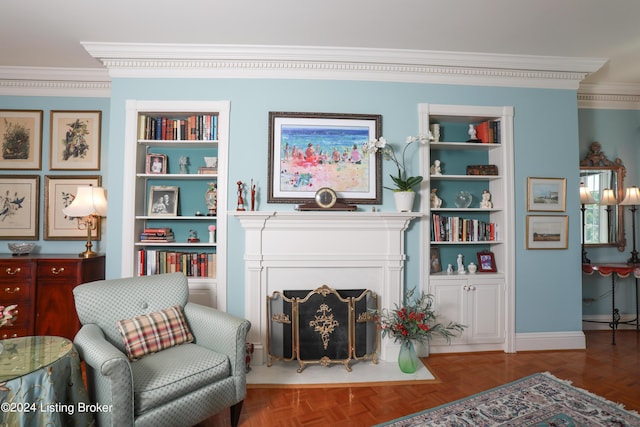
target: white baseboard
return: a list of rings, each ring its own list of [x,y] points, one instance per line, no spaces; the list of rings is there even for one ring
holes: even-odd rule
[[[609,324],[611,321],[611,315],[587,315],[582,317],[583,323],[583,330],[611,330]],[[636,329],[635,321],[633,324],[619,323],[618,325],[618,329]],[[628,321],[636,318],[634,314],[627,315],[623,314],[621,320],[624,321]]]
[[[551,350],[561,350],[582,349],[586,349],[586,340],[583,331],[567,331],[565,332],[554,332],[520,333],[516,333],[516,351]]]

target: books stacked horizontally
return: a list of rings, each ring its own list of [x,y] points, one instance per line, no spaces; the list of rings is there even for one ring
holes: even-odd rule
[[[143,232],[140,235],[140,243],[166,243],[175,242],[174,234],[171,228],[145,228]]]

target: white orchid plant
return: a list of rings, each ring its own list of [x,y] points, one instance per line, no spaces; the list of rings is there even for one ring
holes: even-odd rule
[[[379,149],[382,153],[384,158],[392,161],[395,165],[397,169],[397,175],[389,174],[397,188],[384,187],[396,191],[414,191],[414,187],[420,184],[423,180],[423,176],[407,176],[405,157],[408,147],[416,141],[422,144],[435,140],[430,131],[426,135],[412,136],[407,137],[400,159],[396,156],[394,148],[390,143],[389,145],[384,137],[372,140],[364,144],[363,151],[366,153],[375,154]]]

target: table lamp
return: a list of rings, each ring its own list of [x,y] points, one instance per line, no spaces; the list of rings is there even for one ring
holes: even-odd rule
[[[101,217],[107,216],[107,204],[104,189],[100,187],[86,186],[79,186],[75,197],[70,205],[63,209],[63,213],[68,216],[77,219],[79,230],[87,229],[87,237],[86,250],[78,255],[81,257],[88,258],[97,256],[96,252],[92,251],[92,231],[96,229],[99,223]]]
[[[589,188],[584,183],[580,183],[580,198],[582,217],[582,263],[591,263],[587,256],[587,253],[585,249],[585,212],[587,204],[594,204],[596,203],[591,193]]]
[[[640,204],[640,191],[636,185],[626,189],[624,200],[619,204],[624,205],[631,205],[632,225],[632,233],[633,249],[631,253],[631,257],[628,261],[628,263],[639,264],[640,260],[638,256],[638,252],[636,250],[636,237],[635,214],[637,209],[637,205]]]
[[[616,193],[613,189],[605,188],[602,192],[600,200],[600,205],[606,206],[607,216],[607,241],[610,242],[612,241],[611,234],[611,219],[612,207],[618,204]]]

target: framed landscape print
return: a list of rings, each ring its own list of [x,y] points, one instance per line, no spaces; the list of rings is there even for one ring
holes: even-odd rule
[[[526,219],[526,226],[527,240],[526,238],[527,249],[567,249],[568,245],[568,215],[528,215]]]
[[[50,170],[99,170],[100,166],[101,122],[101,111],[51,111],[50,159]]]
[[[317,190],[324,187],[334,190],[340,202],[356,204],[380,204],[382,200],[381,157],[380,152],[370,155],[363,152],[362,148],[363,144],[381,136],[382,115],[317,113],[269,112],[268,183],[268,203],[298,203],[313,202]]]
[[[553,211],[564,212],[566,200],[566,178],[541,178],[529,177],[528,182],[527,211]]]
[[[42,141],[42,126],[43,110],[0,110],[0,142],[1,146],[0,165],[0,169],[5,170],[40,170],[42,166],[41,163]]]
[[[71,218],[65,215],[62,210],[70,205],[74,199],[77,192],[77,187],[91,185],[97,187],[101,186],[101,176],[97,175],[93,176],[84,176],[80,175],[66,176],[45,176],[45,194],[44,233],[44,240],[86,240],[87,236],[87,229],[78,229],[78,222],[76,218]],[[92,240],[100,240],[101,236],[101,225],[99,220],[96,229],[92,231]]]
[[[40,177],[37,175],[2,175],[0,178],[0,240],[38,240],[39,236],[39,189]]]

